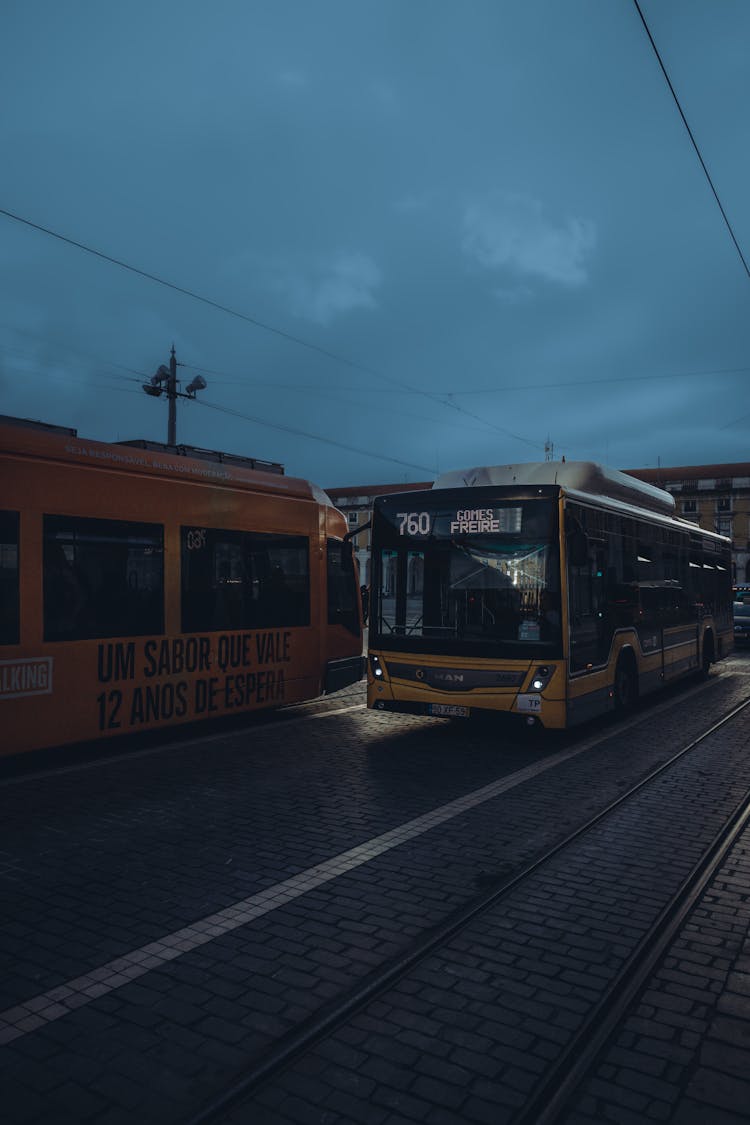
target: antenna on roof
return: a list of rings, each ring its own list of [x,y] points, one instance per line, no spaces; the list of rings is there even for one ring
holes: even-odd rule
[[[545,460],[546,462],[554,460],[554,447],[549,435],[548,435],[544,445]]]

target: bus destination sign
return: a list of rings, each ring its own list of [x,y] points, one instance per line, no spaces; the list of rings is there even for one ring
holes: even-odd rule
[[[517,533],[521,531],[522,513],[522,506],[516,505],[497,508],[464,508],[447,511],[396,512],[396,518],[399,522],[399,535],[413,537],[426,537],[432,534],[446,536],[494,533]]]

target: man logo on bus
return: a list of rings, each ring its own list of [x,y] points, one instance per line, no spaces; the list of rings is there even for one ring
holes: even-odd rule
[[[415,677],[420,680],[424,680],[424,670],[420,668],[415,671]]]

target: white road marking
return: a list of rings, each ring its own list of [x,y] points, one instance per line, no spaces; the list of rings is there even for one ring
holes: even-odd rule
[[[543,759],[454,800],[277,884],[168,934],[46,992],[0,1013],[0,1046],[33,1031],[175,959],[255,920],[422,834],[517,787],[597,746],[613,734],[619,734],[674,706],[674,701],[667,701],[603,733],[595,735],[574,747]],[[697,688],[694,695],[712,685],[709,681]]]

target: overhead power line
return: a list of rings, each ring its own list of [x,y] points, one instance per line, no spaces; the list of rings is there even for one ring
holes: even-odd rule
[[[267,427],[310,439],[375,458],[435,475],[436,469],[407,462],[378,453],[372,453],[363,449],[347,445],[330,438],[244,414],[237,410],[201,399],[195,401],[212,409]],[[138,395],[145,375],[138,378],[132,378],[127,375],[96,373],[85,379],[65,374],[65,384],[72,383],[89,386],[98,379],[114,379],[139,385],[138,391],[129,387],[106,385],[108,391]],[[11,346],[0,343],[0,350],[16,353],[34,361],[36,369],[33,373],[38,378],[59,378],[58,369],[42,370],[43,364],[33,354]],[[117,364],[127,371],[135,370]],[[189,367],[193,365],[184,364],[180,366]]]
[[[273,422],[253,416],[248,415],[235,409],[209,402],[204,397],[197,401],[202,406],[207,407],[238,418],[287,433],[323,443],[351,452],[360,454],[432,474],[436,472],[434,468],[412,463],[388,456],[382,453],[371,452],[359,446],[353,446],[297,428]]]
[[[233,317],[238,318],[254,326],[369,376],[377,378],[397,387],[404,387],[414,393],[432,400],[461,413],[497,432],[538,449],[540,443],[516,434],[466,410],[448,397],[405,384],[375,369],[345,357],[257,319],[187,288],[176,284],[106,253],[30,220],[0,206],[0,214],[116,266],[190,298]]]
[[[676,105],[707,180],[746,273],[750,279],[750,269],[741,249],[708,170],[682,108],[665,66],[642,11],[638,0],[633,0],[663,74]]]
[[[608,387],[622,382],[715,377],[744,374],[750,371],[750,366],[725,369],[708,369],[693,371],[614,376],[606,379],[589,379],[559,380],[547,383],[527,382],[440,392],[451,398],[514,391],[533,391],[539,389],[553,389],[574,386],[597,387]],[[330,394],[345,395],[350,389],[347,385],[336,386],[306,383],[279,383],[266,380],[242,379],[236,377],[236,373],[214,370],[188,363],[182,363],[184,368],[218,376],[222,384],[242,386],[249,388],[274,388],[320,394]],[[379,388],[369,387],[356,387],[356,394],[380,394]],[[417,392],[403,389],[399,393],[409,395]]]
[[[335,361],[370,374],[376,373],[357,363],[294,335],[266,323],[180,285],[174,283],[74,239],[32,221],[6,209],[0,207],[0,214],[116,266],[204,304],[306,348],[317,352]]]

